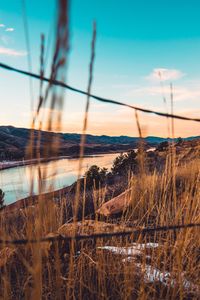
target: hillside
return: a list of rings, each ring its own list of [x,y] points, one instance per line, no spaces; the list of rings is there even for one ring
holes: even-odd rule
[[[0,126],[0,160],[14,160],[23,159],[26,154],[26,150],[29,143],[30,138],[31,130],[26,128],[18,128],[11,126]],[[133,148],[137,147],[138,143],[140,139],[138,137],[120,136],[106,136],[108,135],[97,136],[88,134],[86,137],[85,153],[88,154],[103,153],[107,152],[124,151]],[[40,150],[41,156],[45,156],[45,148],[52,139],[59,139],[60,146],[57,156],[66,155],[74,156],[79,154],[79,148],[81,135],[72,133],[58,133],[43,131],[34,130],[34,147],[35,153],[38,148],[37,143],[38,136],[40,135]],[[155,146],[161,142],[169,140],[161,137],[151,136],[144,138],[146,145],[150,147]],[[184,139],[186,140],[199,139],[200,137],[191,137]],[[48,156],[54,154],[52,153],[48,153]]]

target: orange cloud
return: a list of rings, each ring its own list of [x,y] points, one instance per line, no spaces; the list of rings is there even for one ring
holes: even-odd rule
[[[92,134],[103,135],[103,134],[110,135],[121,135],[138,136],[138,129],[136,123],[134,111],[130,109],[126,108],[122,108],[117,110],[112,113],[111,111],[107,112],[90,112],[88,119],[88,125],[87,132]],[[150,135],[167,137],[171,135],[171,119],[162,117],[156,116],[152,114],[139,113],[139,118],[140,126],[142,130],[144,136]],[[196,135],[200,135],[200,124],[193,122],[177,120],[174,121],[175,129],[175,136],[179,137],[180,136],[184,137]],[[64,118],[63,129],[62,131],[71,132],[82,132],[82,127],[83,113],[76,112],[75,114],[71,114],[68,118]],[[187,115],[191,117],[194,117],[200,113],[196,111],[191,111],[187,113],[182,113],[182,115]]]

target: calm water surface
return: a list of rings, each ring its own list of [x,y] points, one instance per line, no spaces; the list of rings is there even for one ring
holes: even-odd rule
[[[0,187],[5,193],[5,200],[6,204],[9,204],[23,198],[29,196],[31,187],[31,182],[33,182],[33,193],[38,194],[38,165],[29,165],[27,166],[21,166],[7,169],[0,171]],[[78,163],[78,159],[62,159],[49,162],[41,163],[41,172],[43,175],[44,180],[43,181],[44,188],[43,192],[46,192],[59,189],[70,185],[76,181],[77,177]],[[96,156],[86,157],[84,158],[83,163],[82,174],[86,173],[85,172],[90,166],[95,164],[101,167],[111,168],[113,161],[120,153],[115,153],[113,154],[108,154]]]

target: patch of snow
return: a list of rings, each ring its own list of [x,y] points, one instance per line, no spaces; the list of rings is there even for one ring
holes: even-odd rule
[[[113,253],[121,255],[129,255],[127,256],[134,255],[140,255],[141,253],[141,251],[135,247],[119,247],[109,246],[106,246],[102,247],[98,247],[98,249],[107,250],[112,252]]]
[[[145,244],[133,243],[132,246],[128,247],[120,247],[108,246],[98,247],[98,249],[101,249],[111,251],[111,252],[116,254],[123,255],[131,256],[140,255],[142,254],[141,250],[148,249],[156,248],[160,245],[157,243],[147,243]]]
[[[153,152],[157,149],[154,147],[150,148],[145,152]]]
[[[160,245],[157,243],[145,243],[141,244],[137,243],[133,243],[133,247],[136,247],[138,249],[143,249],[141,250],[146,249],[156,248]]]
[[[144,277],[144,281],[152,283],[156,281],[160,282],[166,286],[169,286],[174,287],[178,284],[176,280],[174,279],[173,278],[170,272],[164,271],[164,272],[147,264],[136,263],[135,261],[135,257],[134,256],[142,255],[142,250],[147,249],[151,249],[159,247],[159,243],[148,243],[144,244],[134,243],[129,247],[120,247],[108,246],[98,247],[98,249],[101,249],[111,251],[112,253],[127,256],[121,260],[123,263],[132,261],[135,262],[135,266],[140,270],[142,271]],[[183,274],[181,274],[182,280],[182,284],[185,289],[190,289],[194,290],[198,292],[200,291],[200,287],[185,279]],[[151,257],[147,255],[146,258],[151,258]]]
[[[150,265],[146,264],[144,266],[138,263],[136,265],[141,269],[144,274],[144,280],[151,283],[155,281],[159,281],[166,285],[168,285],[170,280],[170,285],[173,286],[174,286],[174,280],[172,280],[170,279],[171,275],[169,272],[163,272],[158,269],[154,268]]]
[[[136,265],[143,271],[144,275],[144,279],[146,282],[150,282],[152,283],[156,281],[162,282],[165,286],[169,286],[174,287],[178,284],[176,280],[172,278],[172,276],[170,272],[163,272],[158,269],[154,268],[150,265],[146,264],[145,266],[140,265],[142,264],[137,263]],[[191,289],[196,291],[200,291],[200,286],[196,285],[184,278],[183,274],[181,274],[181,278],[183,287],[186,289]]]

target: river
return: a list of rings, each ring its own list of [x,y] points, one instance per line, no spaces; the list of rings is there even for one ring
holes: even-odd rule
[[[0,173],[0,188],[4,191],[5,195],[5,204],[9,204],[26,197],[30,195],[31,187],[31,181],[33,184],[33,194],[38,194],[38,165],[34,164],[35,165],[30,165],[14,167],[9,169],[1,170]],[[47,162],[42,162],[40,165],[41,172],[43,180],[43,193],[63,188],[70,185],[76,181],[78,173],[78,158],[73,159],[65,158]],[[109,169],[111,168],[113,161],[120,153],[114,153],[110,154],[106,154],[95,156],[84,157],[83,161],[82,170],[82,176],[88,168],[92,165],[97,165],[100,167],[105,167]]]

